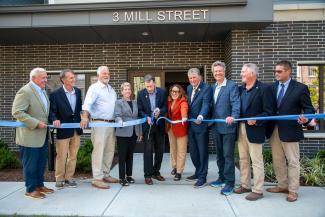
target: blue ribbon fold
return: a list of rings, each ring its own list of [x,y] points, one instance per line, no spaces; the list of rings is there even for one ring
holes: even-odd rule
[[[276,120],[280,121],[285,120],[298,120],[298,119],[300,115],[283,115],[279,116],[272,116],[256,117],[242,118],[234,119],[235,122],[241,121],[254,120]],[[321,119],[325,118],[325,113],[321,114],[306,114],[302,115],[306,118],[311,119]],[[183,120],[175,120],[173,121],[165,117],[159,117],[156,122],[158,123],[159,120],[163,119],[172,124],[179,123],[183,122],[181,121]],[[212,122],[225,123],[225,119],[203,119],[202,122]],[[188,122],[192,122],[197,121],[197,119],[189,119]]]

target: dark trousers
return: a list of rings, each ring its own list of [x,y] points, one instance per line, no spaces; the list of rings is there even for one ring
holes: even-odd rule
[[[134,132],[133,135],[130,137],[115,137],[117,138],[117,142],[119,158],[119,178],[121,179],[125,179],[125,175],[128,176],[132,176],[133,158],[133,154],[136,143],[136,140],[137,138]]]
[[[25,179],[26,192],[31,192],[35,191],[36,187],[43,187],[44,185],[44,173],[45,171],[48,154],[48,148],[47,137],[46,140],[43,146],[39,148],[36,148],[20,146],[20,157],[22,162],[24,179]]]
[[[149,131],[149,127],[145,130],[144,135],[144,177],[147,178],[151,177],[154,175],[160,175],[160,170],[163,157],[165,142],[165,135],[164,131],[160,131],[157,126],[156,124],[153,124],[151,128],[149,137],[148,138]],[[153,162],[153,150],[155,154],[154,159],[154,165]]]
[[[189,129],[188,137],[189,145],[189,149],[191,158],[196,170],[195,169],[195,174],[198,178],[203,180],[206,181],[206,178],[208,170],[208,132],[207,130],[203,130],[199,132],[195,132],[191,129]]]
[[[235,182],[235,173],[234,152],[236,138],[236,134],[235,133],[225,134],[221,134],[214,132],[213,133],[214,143],[216,147],[217,157],[217,163],[219,171],[219,179],[223,180],[226,184],[231,186],[232,187],[234,186]]]

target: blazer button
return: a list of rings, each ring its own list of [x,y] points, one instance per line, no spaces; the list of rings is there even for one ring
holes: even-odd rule
[[[278,114],[279,114],[279,111],[275,112]]]

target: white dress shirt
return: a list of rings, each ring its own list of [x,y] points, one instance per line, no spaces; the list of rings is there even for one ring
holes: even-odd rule
[[[90,86],[87,92],[82,109],[88,111],[93,119],[98,119],[113,120],[114,118],[114,112],[115,102],[117,98],[116,92],[114,90],[109,84],[107,85],[103,84],[102,82],[98,81]]]
[[[70,105],[73,112],[75,111],[76,101],[76,97],[75,90],[76,89],[72,88],[72,91],[68,91],[63,84],[63,88],[65,92],[65,93]]]
[[[223,81],[224,82],[220,85],[219,86],[217,82],[216,81],[216,86],[214,94],[214,103],[216,103],[218,96],[222,86],[226,86],[227,81],[226,77]]]
[[[44,89],[42,89],[36,84],[32,81],[31,82],[32,84],[34,88],[35,88],[39,95],[42,101],[46,111],[48,110],[48,105],[47,100],[45,94],[46,96],[46,93]]]

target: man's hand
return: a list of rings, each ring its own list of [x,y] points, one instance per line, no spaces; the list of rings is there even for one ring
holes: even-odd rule
[[[80,128],[83,129],[87,128],[88,127],[89,119],[87,118],[83,118],[80,123]]]
[[[303,116],[303,114],[301,114],[298,119],[298,123],[300,124],[304,124],[308,122],[308,119]]]
[[[160,109],[159,108],[155,108],[154,112],[153,110],[154,116],[156,119],[159,117],[160,113]]]
[[[52,122],[54,123],[52,124],[56,127],[54,128],[60,128],[61,122],[60,124],[60,120],[56,120]]]
[[[147,121],[148,125],[152,125],[151,121],[151,117],[147,117]]]
[[[202,115],[198,115],[197,119],[193,122],[195,123],[198,124],[201,124],[203,119],[203,116]]]
[[[234,120],[234,118],[230,116],[228,116],[225,121],[227,121],[225,122],[229,125],[233,124]]]
[[[47,126],[44,122],[40,121],[38,124],[37,128],[42,129],[47,128]]]
[[[182,125],[184,125],[184,123],[189,119],[186,117],[182,117]]]
[[[256,120],[249,120],[247,121],[248,125],[252,126],[256,124]]]

